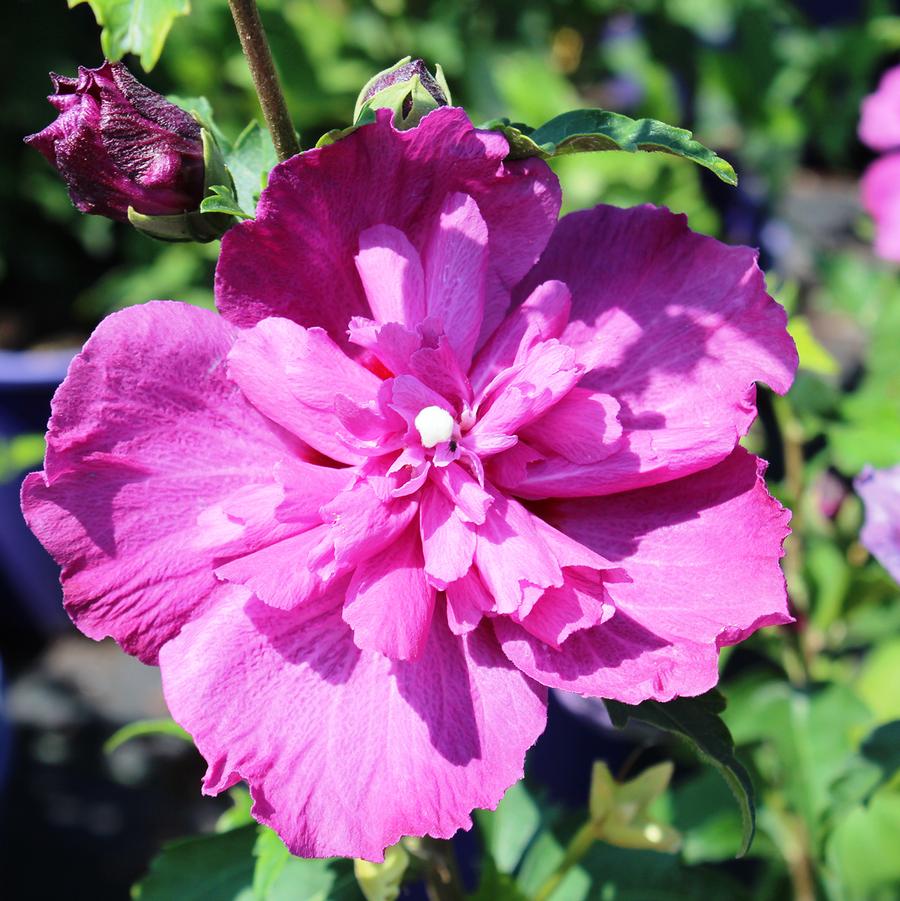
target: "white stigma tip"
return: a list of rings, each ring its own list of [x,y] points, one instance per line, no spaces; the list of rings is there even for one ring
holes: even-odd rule
[[[420,435],[423,447],[432,448],[441,443],[448,441],[452,438],[455,423],[450,413],[440,407],[432,405],[424,408],[415,416],[414,425]]]

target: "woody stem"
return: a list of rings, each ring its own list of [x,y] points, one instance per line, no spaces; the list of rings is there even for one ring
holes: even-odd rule
[[[246,58],[267,126],[271,134],[278,159],[283,161],[301,151],[297,134],[291,121],[284,95],[279,82],[270,48],[255,0],[229,0],[229,5],[244,54]]]

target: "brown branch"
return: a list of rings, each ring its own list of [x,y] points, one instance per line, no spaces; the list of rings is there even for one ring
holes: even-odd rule
[[[255,0],[228,0],[243,52],[246,58],[267,126],[271,134],[278,159],[282,161],[300,152],[301,148],[287,108],[286,102],[278,78],[270,49]]]

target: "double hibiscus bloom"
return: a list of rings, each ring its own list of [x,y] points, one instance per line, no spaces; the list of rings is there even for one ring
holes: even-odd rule
[[[717,651],[765,625],[790,622],[779,564],[789,514],[764,489],[764,464],[737,445],[755,417],[755,380],[785,392],[798,362],[781,309],[767,296],[754,253],[690,232],[682,217],[651,207],[623,210],[602,206],[558,220],[560,186],[543,161],[507,162],[504,137],[475,130],[460,109],[442,108],[408,132],[395,131],[388,112],[337,144],[297,156],[274,169],[254,220],[235,227],[225,237],[215,283],[220,316],[176,302],[153,302],[111,315],[89,340],[54,399],[45,469],[27,478],[22,500],[29,524],[62,566],[66,607],[83,633],[114,637],[126,651],[161,667],[167,703],[209,763],[203,789],[213,795],[244,779],[250,784],[256,818],[277,830],[295,854],[380,858],[384,848],[408,833],[448,837],[469,824],[473,807],[493,807],[522,773],[525,753],[545,727],[547,687],[630,702],[701,694],[717,682]]]

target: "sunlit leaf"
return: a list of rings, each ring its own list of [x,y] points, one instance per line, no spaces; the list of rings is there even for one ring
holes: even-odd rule
[[[248,826],[218,834],[180,840],[167,844],[151,864],[149,872],[132,890],[132,897],[143,901],[252,901],[254,863],[253,852],[257,830],[256,825]]]
[[[168,33],[175,19],[190,12],[190,0],[67,0],[70,8],[86,2],[91,6],[98,24],[102,27],[101,44],[105,56],[114,62],[128,52],[139,56],[143,68],[148,71],[154,67],[160,56]]]
[[[726,781],[738,802],[743,822],[743,838],[740,853],[746,853],[753,839],[755,823],[754,790],[748,774],[735,755],[732,736],[720,716],[726,705],[724,697],[714,690],[696,698],[678,698],[666,703],[647,701],[635,706],[627,705],[612,701],[606,702],[613,723],[621,728],[629,718],[638,719],[686,739],[701,758],[715,767]]]
[[[481,127],[502,132],[510,143],[510,158],[515,159],[534,157],[548,159],[569,154],[600,151],[661,152],[685,158],[713,171],[723,181],[732,185],[737,185],[737,177],[732,166],[712,151],[693,139],[691,132],[651,119],[635,120],[621,114],[599,109],[585,109],[571,111],[557,116],[538,128],[531,128],[520,123],[511,123],[506,119],[492,120]]]

